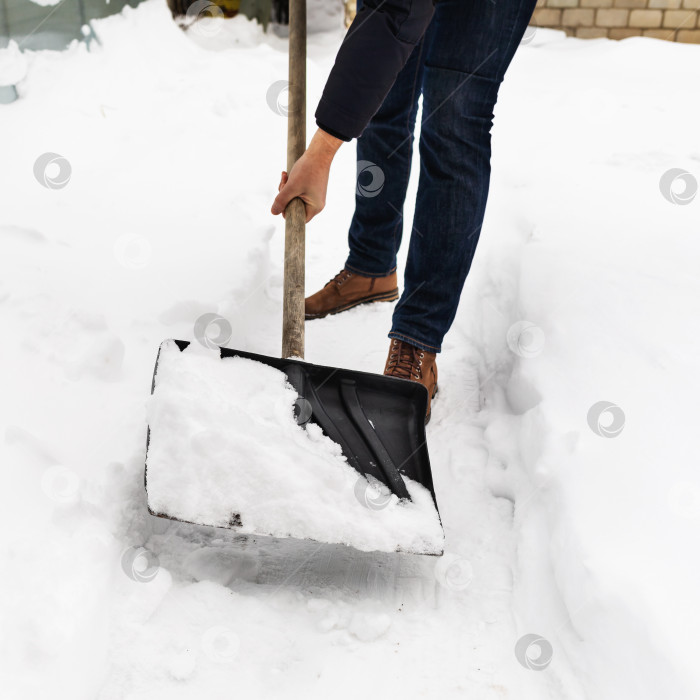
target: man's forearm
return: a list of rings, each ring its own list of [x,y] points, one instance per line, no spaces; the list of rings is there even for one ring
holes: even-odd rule
[[[319,128],[314,134],[307,149],[311,154],[329,167],[336,153],[344,141],[334,136]]]

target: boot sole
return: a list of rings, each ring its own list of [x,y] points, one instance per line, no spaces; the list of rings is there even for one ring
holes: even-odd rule
[[[431,407],[426,416],[425,423],[426,426],[429,422],[431,417],[432,407],[432,402]],[[438,385],[436,384],[431,398],[431,403],[435,397],[438,392]]]
[[[397,288],[392,291],[359,299],[353,302],[340,307],[337,307],[321,314],[305,314],[305,320],[310,320],[324,318],[329,315],[335,315],[363,304],[372,303],[380,301],[384,301],[388,302],[397,300],[399,296],[399,290]]]

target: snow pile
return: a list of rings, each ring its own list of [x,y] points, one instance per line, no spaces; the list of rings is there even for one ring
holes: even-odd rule
[[[182,352],[172,340],[161,347],[154,393],[149,405],[148,496],[150,511],[190,522],[225,527],[235,525],[238,532],[311,539],[331,543],[345,543],[365,551],[406,551],[430,554],[442,554],[444,536],[430,492],[420,484],[405,479],[412,501],[400,501],[396,495],[378,491],[376,497],[364,498],[376,487],[349,466],[338,445],[324,435],[316,424],[299,425],[294,418],[294,407],[298,397],[282,372],[264,364],[240,357],[220,358],[220,351],[193,342]]]
[[[22,54],[16,41],[10,40],[7,46],[0,49],[0,86],[5,86],[14,85],[25,78],[27,71],[27,62],[25,56]]]
[[[522,632],[538,632],[554,646],[553,666],[565,655],[590,697],[602,700],[625,698],[700,698],[696,633],[700,618],[700,559],[700,486],[696,441],[699,414],[700,222],[700,150],[692,135],[697,129],[700,100],[683,89],[700,78],[700,47],[640,39],[621,42],[558,41],[521,54],[504,86],[496,117],[494,168],[496,179],[485,229],[457,322],[482,348],[480,376],[494,379],[488,394],[488,477],[495,493],[514,499],[514,527],[519,537],[515,605]],[[508,122],[525,98],[538,105],[541,117],[554,111],[562,125],[586,124],[586,133],[552,132],[549,120],[530,124],[526,134]],[[555,61],[572,90],[552,89],[552,75],[545,64]],[[549,144],[566,142],[564,153]],[[512,167],[515,152],[523,165]],[[654,81],[654,98],[646,89]]]

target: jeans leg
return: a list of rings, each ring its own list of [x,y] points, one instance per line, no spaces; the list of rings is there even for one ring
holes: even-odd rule
[[[405,274],[404,291],[394,313],[390,336],[407,340],[426,350],[440,352],[443,338],[454,320],[462,289],[474,255],[482,225],[489,188],[491,147],[490,138],[494,109],[500,84],[523,35],[535,5],[535,0],[438,0],[426,52],[423,79],[423,107],[420,144],[421,167],[414,222]]]
[[[423,69],[424,41],[417,45],[381,107],[357,141],[357,183],[355,200],[356,206],[349,232],[349,254],[345,267],[360,274],[378,277],[388,275],[396,269],[396,255],[401,243],[403,220],[403,209],[410,172],[414,138],[414,131]]]

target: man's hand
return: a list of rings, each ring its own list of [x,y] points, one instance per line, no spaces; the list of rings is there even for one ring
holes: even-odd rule
[[[307,223],[325,207],[326,194],[330,168],[334,156],[343,141],[334,137],[322,130],[318,129],[305,152],[297,161],[289,174],[283,171],[279,188],[279,193],[274,201],[271,209],[272,215],[283,214],[287,205],[294,197],[299,197],[305,204]]]

